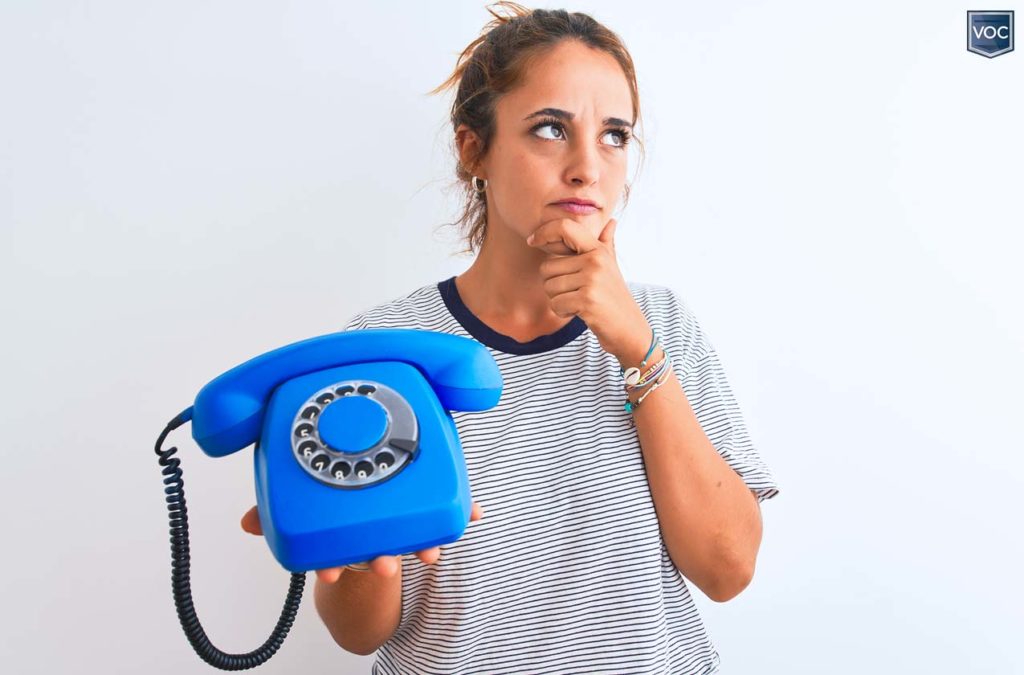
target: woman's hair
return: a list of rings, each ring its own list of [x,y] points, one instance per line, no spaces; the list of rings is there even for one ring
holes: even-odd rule
[[[621,65],[630,89],[634,124],[640,123],[639,97],[635,71],[631,56],[618,36],[587,14],[562,10],[529,9],[513,2],[501,1],[485,7],[494,19],[487,24],[479,36],[462,51],[455,69],[445,82],[428,93],[432,95],[459,84],[451,112],[453,130],[464,124],[475,132],[481,140],[479,151],[466,165],[462,163],[456,142],[454,146],[457,165],[455,186],[462,189],[464,196],[463,213],[453,225],[462,230],[468,247],[459,253],[475,253],[483,243],[486,227],[486,199],[484,193],[477,193],[471,183],[471,168],[488,153],[496,128],[495,110],[498,99],[522,81],[530,64],[563,40],[575,39],[590,47],[607,52]],[[497,13],[491,7],[511,9],[511,15]],[[624,204],[628,203],[629,183],[624,188]],[[634,131],[632,138],[638,142],[643,156],[643,144]]]

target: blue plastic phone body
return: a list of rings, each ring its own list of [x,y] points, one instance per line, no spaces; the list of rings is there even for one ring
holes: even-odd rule
[[[192,421],[192,435],[206,454],[219,458],[255,443],[254,466],[258,510],[265,537],[277,561],[289,571],[299,572],[370,560],[379,555],[400,555],[460,539],[470,518],[471,496],[460,440],[449,410],[482,411],[497,405],[503,382],[496,362],[484,346],[471,338],[414,329],[364,329],[325,335],[288,345],[251,359],[210,381],[196,396]]]

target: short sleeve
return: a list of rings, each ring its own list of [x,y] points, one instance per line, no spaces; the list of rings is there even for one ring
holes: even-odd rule
[[[703,430],[717,451],[755,493],[758,503],[778,495],[779,488],[773,472],[753,444],[718,354],[710,340],[701,328],[692,312],[672,291],[674,321],[685,327],[690,348],[684,350],[686,357],[679,363],[673,358],[674,369],[686,396]]]
[[[358,313],[349,320],[344,329],[346,331],[364,329],[366,325],[364,318],[365,313]]]

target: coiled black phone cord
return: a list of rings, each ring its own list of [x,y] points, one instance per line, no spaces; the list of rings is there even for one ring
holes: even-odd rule
[[[279,619],[269,638],[258,649],[242,654],[229,654],[218,649],[210,642],[200,623],[193,605],[190,584],[190,555],[186,504],[179,458],[173,457],[177,447],[162,450],[161,446],[169,433],[191,419],[193,408],[189,407],[169,422],[158,438],[155,449],[161,466],[169,515],[172,568],[172,591],[179,619],[190,643],[199,656],[208,664],[224,670],[242,670],[259,666],[274,655],[285,639],[297,613],[305,583],[305,573],[292,573],[286,600]]]

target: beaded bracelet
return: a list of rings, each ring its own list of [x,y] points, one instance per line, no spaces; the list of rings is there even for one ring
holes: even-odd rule
[[[652,327],[652,341],[647,353],[641,363],[640,368],[634,367],[627,369],[620,368],[620,375],[624,375],[624,379],[627,384],[636,384],[640,376],[640,369],[646,366],[647,360],[654,351],[657,345],[655,330]]]
[[[670,366],[658,379],[635,403],[627,402],[624,407],[626,411],[631,413],[635,412],[646,398],[648,396],[665,382],[668,376],[672,372]]]
[[[362,572],[370,570],[370,565],[366,561],[361,563],[353,563],[347,564],[342,567],[349,569]]]
[[[647,372],[643,374],[635,384],[626,383],[624,387],[627,392],[638,390],[648,385],[659,376],[670,360],[666,352],[660,360],[653,365]]]
[[[646,366],[647,360],[657,347],[659,343],[655,330],[652,326],[652,342],[639,368],[633,367],[626,369],[620,368],[620,374],[624,376],[624,387],[627,392],[627,401],[624,405],[624,409],[631,413],[637,409],[645,398],[656,389],[663,384],[671,370],[672,364],[671,359],[665,351],[662,358],[645,373],[641,374],[641,368]],[[635,403],[628,401],[628,393],[649,385],[651,386]],[[652,386],[650,382],[650,378],[656,378]]]

